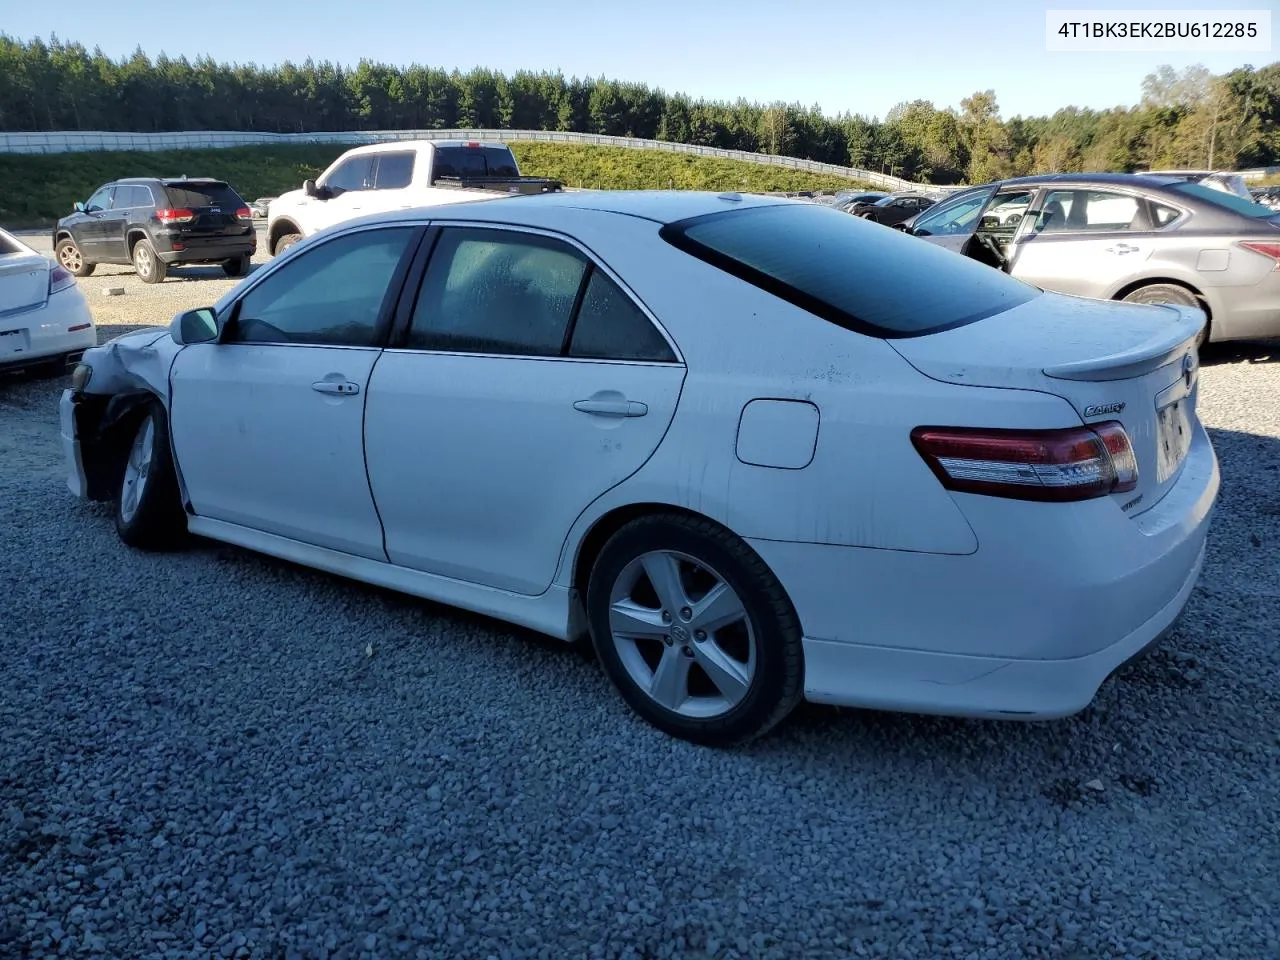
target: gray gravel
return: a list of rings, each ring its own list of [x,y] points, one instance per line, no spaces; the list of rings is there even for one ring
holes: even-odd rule
[[[1154,958],[1280,958],[1280,630],[1280,356],[1259,346],[1205,358],[1203,411],[1224,462],[1224,490],[1203,582],[1171,643],[1104,688],[1093,708],[1068,721],[1028,726],[802,708],[774,735],[742,752],[712,752],[667,739],[630,716],[596,667],[550,640],[213,543],[174,558],[133,553],[117,542],[106,509],[76,502],[63,487],[54,402],[64,382],[0,381],[0,518],[8,535],[0,579],[0,957],[469,957],[649,957]]]

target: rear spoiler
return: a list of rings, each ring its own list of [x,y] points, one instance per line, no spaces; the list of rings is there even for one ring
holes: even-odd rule
[[[1156,369],[1173,360],[1199,335],[1207,320],[1206,314],[1200,308],[1171,304],[1144,305],[1170,311],[1169,325],[1147,340],[1119,353],[1051,366],[1042,370],[1046,376],[1056,379],[1078,381],[1110,381],[1137,377]],[[1118,316],[1113,322],[1122,323],[1122,319]]]

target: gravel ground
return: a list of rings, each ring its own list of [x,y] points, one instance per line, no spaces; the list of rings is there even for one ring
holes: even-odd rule
[[[803,707],[775,735],[740,752],[712,752],[667,739],[630,716],[594,664],[553,643],[507,627],[213,543],[171,558],[132,552],[117,542],[106,508],[76,502],[65,489],[57,444],[56,398],[65,381],[0,380],[0,518],[8,535],[0,576],[0,957],[208,958],[671,957],[1129,958],[1280,958],[1280,652],[1280,353],[1254,346],[1206,356],[1202,410],[1223,459],[1224,487],[1203,581],[1170,643],[1103,688],[1094,706],[1072,720],[1027,726]],[[131,280],[100,337],[213,300],[224,283],[171,283],[153,291]],[[99,317],[116,307],[95,296]]]

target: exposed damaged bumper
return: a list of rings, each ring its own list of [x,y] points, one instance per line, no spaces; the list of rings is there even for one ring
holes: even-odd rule
[[[76,392],[67,388],[62,394],[59,403],[59,411],[61,444],[67,471],[67,486],[76,497],[88,499],[88,480],[84,465],[83,451],[78,431],[76,416]]]

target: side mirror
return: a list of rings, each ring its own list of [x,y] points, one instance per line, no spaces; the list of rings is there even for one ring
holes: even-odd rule
[[[73,211],[79,213],[83,213],[85,210],[85,203],[77,201],[73,205]]]
[[[316,198],[321,197],[315,180],[309,178],[304,181],[303,188],[304,193],[309,197]]]
[[[176,315],[170,326],[170,335],[174,342],[181,345],[210,342],[216,339],[218,332],[217,318],[212,308],[198,308]]]

